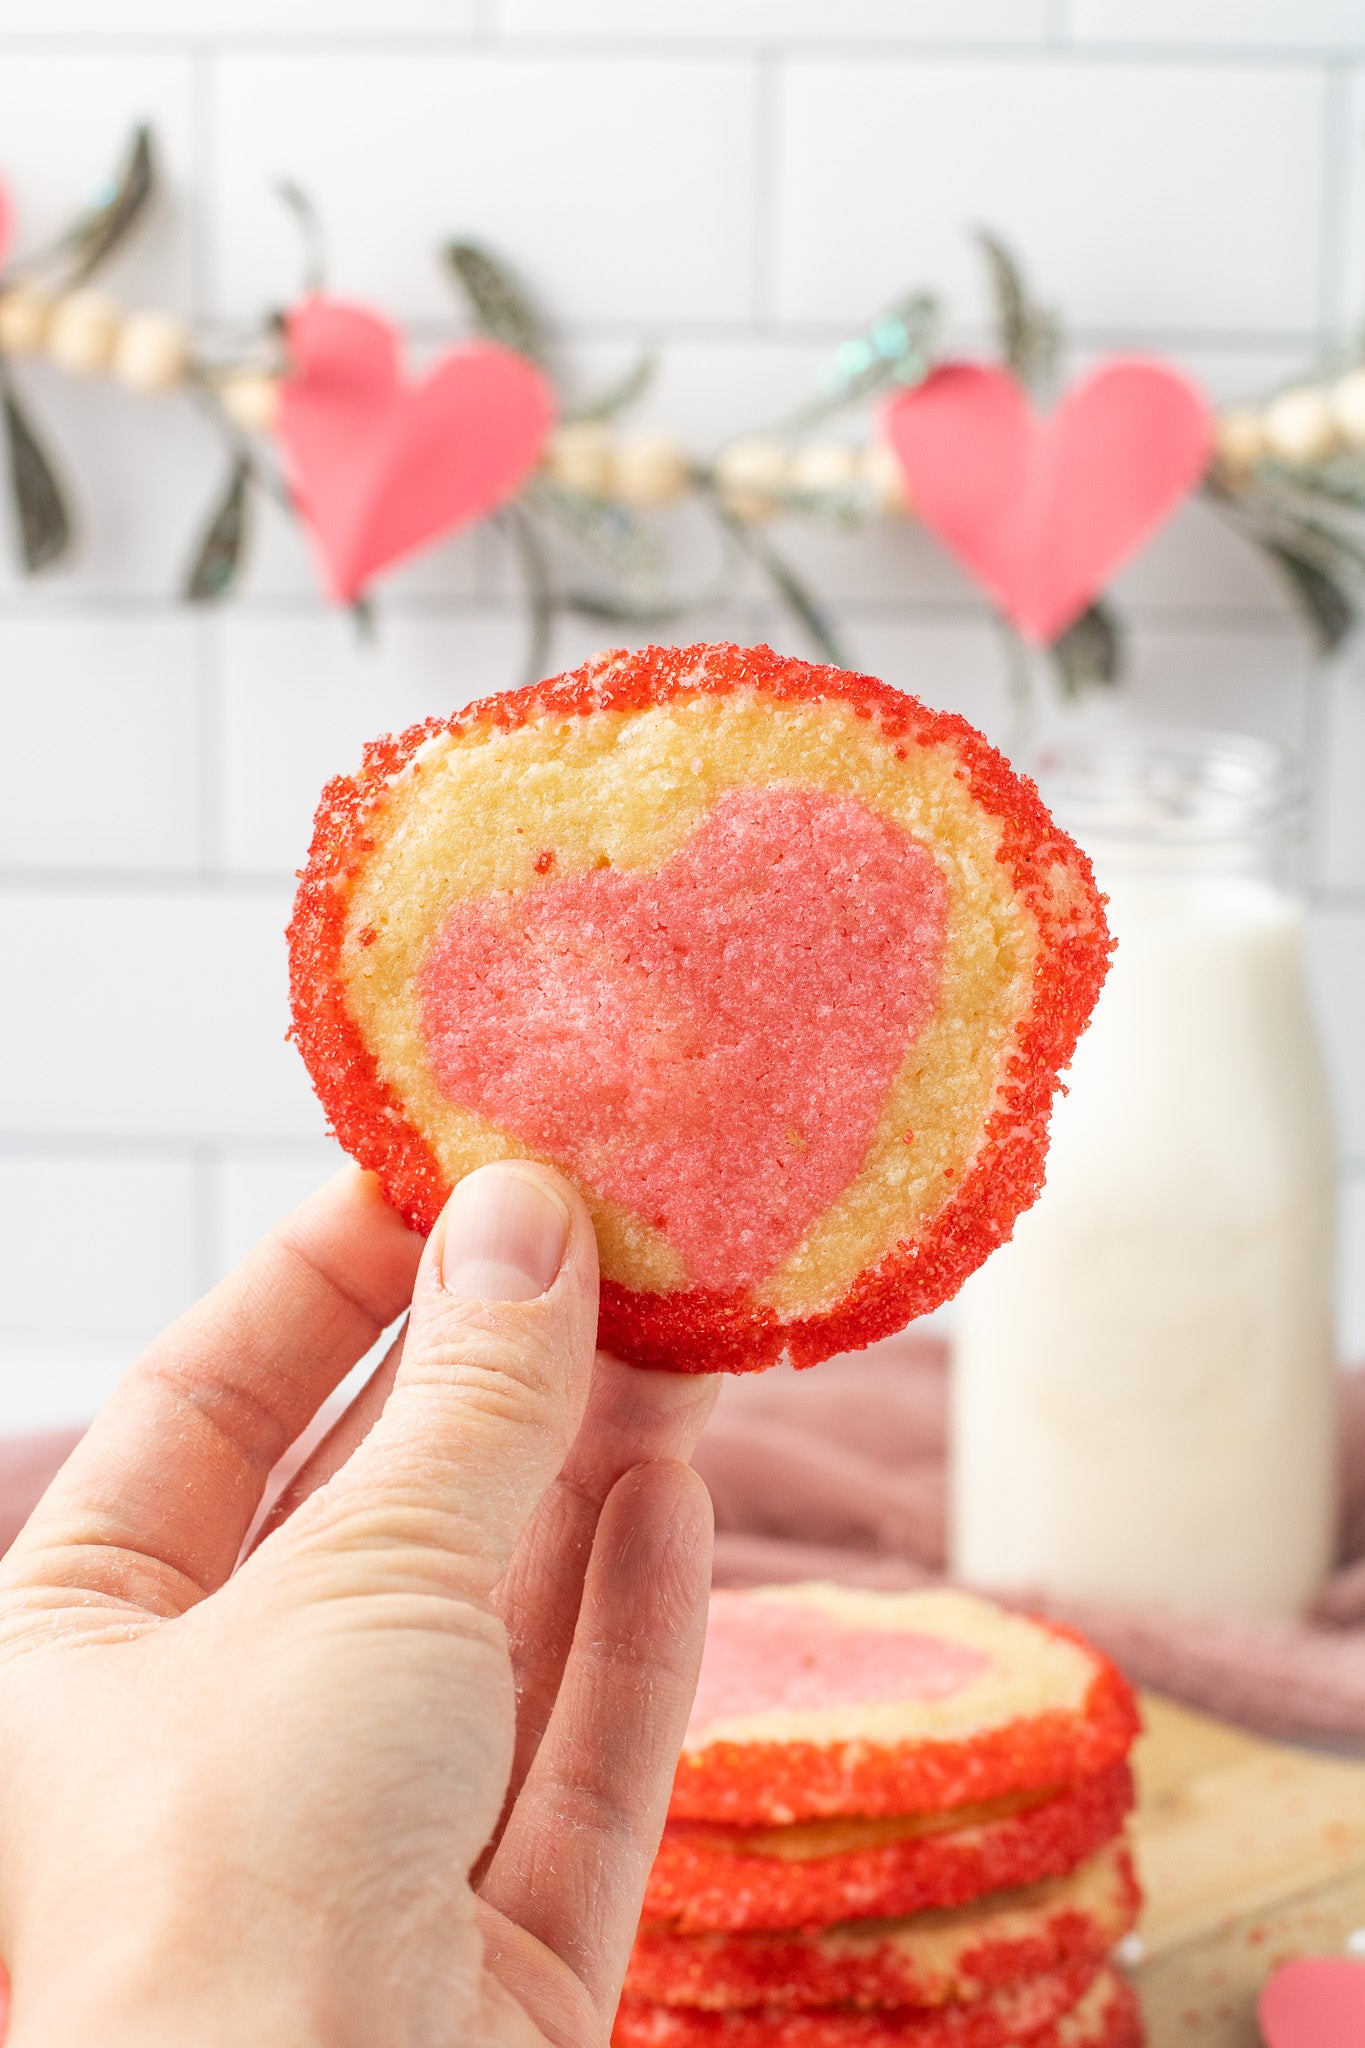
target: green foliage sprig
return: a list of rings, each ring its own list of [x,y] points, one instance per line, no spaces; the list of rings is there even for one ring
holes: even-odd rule
[[[647,507],[600,475],[588,486],[543,468],[494,519],[520,562],[528,616],[527,674],[538,675],[549,656],[555,619],[565,613],[632,631],[663,631],[731,596],[744,576],[758,576],[824,660],[847,663],[835,619],[776,538],[784,519],[856,532],[886,514],[887,481],[843,443],[833,446],[834,463],[802,463],[813,431],[928,377],[938,359],[942,309],[933,292],[905,293],[833,350],[808,399],[754,435],[737,438],[705,457],[675,457],[676,484],[708,521],[715,545],[714,568],[689,590],[670,585],[659,524]],[[1355,631],[1365,608],[1365,366],[1324,364],[1319,376],[1359,380],[1357,425],[1309,447],[1284,445],[1271,431],[1276,395],[1265,400],[1267,435],[1257,440],[1254,415],[1244,409],[1235,448],[1232,413],[1202,490],[1206,503],[1264,556],[1299,608],[1319,652],[1332,653]],[[260,493],[295,511],[268,432],[267,403],[288,369],[284,316],[274,313],[219,361],[187,346],[180,376],[222,437],[226,469],[192,548],[182,592],[191,603],[221,602],[239,583],[254,529],[253,501]],[[553,323],[512,267],[481,242],[461,238],[445,245],[441,259],[475,329],[531,360],[555,383],[562,433],[603,431],[646,397],[658,370],[657,353],[645,346],[621,376],[597,392],[577,393],[563,376]],[[151,133],[139,127],[107,188],[48,245],[12,263],[0,285],[0,316],[24,294],[53,306],[83,290],[150,213],[159,178]],[[17,557],[26,575],[46,572],[69,558],[75,529],[67,493],[0,340],[0,419]],[[1055,394],[1065,341],[1058,315],[1035,297],[1014,254],[996,233],[980,228],[976,237],[990,284],[999,356],[1042,406]],[[1066,699],[1115,684],[1122,672],[1126,634],[1110,601],[1101,596],[1046,649],[1058,692]],[[278,191],[300,225],[303,293],[326,288],[322,221],[307,194],[287,182]],[[1009,673],[1018,694],[1032,672],[1032,653],[1003,618]],[[352,608],[363,630],[373,630],[371,605],[364,598]]]

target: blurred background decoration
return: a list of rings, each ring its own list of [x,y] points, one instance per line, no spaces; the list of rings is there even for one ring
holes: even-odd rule
[[[0,279],[0,373],[18,565],[31,577],[63,564],[75,546],[76,521],[11,366],[39,353],[73,377],[106,376],[149,399],[184,387],[223,442],[224,479],[190,554],[182,591],[188,603],[218,602],[235,587],[249,556],[255,498],[265,495],[312,531],[325,588],[372,631],[371,585],[393,564],[486,516],[499,526],[518,560],[529,627],[522,679],[545,674],[558,615],[674,638],[689,618],[731,598],[744,568],[755,569],[821,660],[851,667],[833,608],[767,531],[783,516],[857,533],[883,518],[922,517],[995,598],[1014,708],[1014,753],[1034,739],[1037,646],[1064,701],[1122,678],[1124,629],[1102,583],[1195,485],[1285,582],[1319,652],[1330,655],[1352,634],[1365,593],[1365,358],[1341,345],[1278,389],[1224,409],[1207,438],[1196,433],[1164,496],[1129,518],[1120,544],[1100,551],[1103,576],[1060,616],[1029,620],[912,486],[911,392],[936,385],[935,368],[957,366],[940,346],[946,311],[932,289],[910,288],[835,347],[803,402],[702,454],[662,430],[632,431],[629,416],[659,369],[651,346],[605,388],[575,398],[550,317],[502,255],[478,240],[447,240],[438,256],[476,334],[517,360],[544,392],[528,429],[506,395],[468,392],[463,410],[439,406],[440,393],[494,358],[457,348],[404,384],[405,336],[380,312],[327,296],[327,227],[310,196],[290,178],[275,186],[300,231],[299,295],[243,335],[201,335],[167,309],[124,310],[92,280],[144,224],[159,174],[152,130],[140,126],[109,185],[51,241],[11,261]],[[1106,471],[1141,462],[1162,423],[1149,417],[1082,419],[1077,401],[1094,395],[1100,371],[1132,375],[1133,360],[1104,364],[1060,403],[1064,334],[1058,314],[1035,300],[1016,256],[996,232],[974,231],[990,290],[999,365],[1042,416],[1069,414],[1069,467],[1047,463],[1054,496],[1075,505]],[[976,431],[959,414],[935,436],[950,467],[982,469],[979,491],[1004,493],[1006,521],[1030,495],[983,387]],[[669,579],[652,513],[691,496],[714,526],[714,570],[689,591]],[[338,497],[361,500],[390,539],[363,545],[339,574],[324,508]],[[0,192],[0,255],[14,230],[13,207]],[[555,541],[568,550],[563,573],[552,558]],[[326,486],[309,488],[321,462]],[[1071,523],[1083,535],[1089,507]]]

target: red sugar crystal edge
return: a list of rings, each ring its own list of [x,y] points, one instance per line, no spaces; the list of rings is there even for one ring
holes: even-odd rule
[[[1116,1666],[1089,1642],[1064,1625],[1031,1616],[1029,1627],[1080,1646],[1095,1670],[1080,1705],[1070,1710],[1050,1708],[956,1740],[935,1740],[918,1733],[904,1741],[833,1738],[819,1743],[794,1739],[701,1742],[682,1751],[669,1808],[670,1818],[749,1826],[780,1825],[810,1818],[938,1813],[1027,1790],[1042,1791],[1094,1776],[1125,1758],[1141,1726],[1133,1690]]]
[[[1031,999],[968,1173],[923,1228],[863,1272],[830,1310],[788,1322],[744,1297],[700,1288],[654,1294],[603,1281],[599,1338],[605,1348],[636,1365],[687,1372],[757,1371],[787,1354],[797,1367],[867,1345],[948,1300],[1011,1230],[1042,1187],[1048,1114],[1059,1071],[1068,1062],[1102,985],[1112,944],[1087,859],[1050,818],[1036,791],[960,716],[934,711],[877,679],[782,657],[766,647],[698,646],[609,653],[569,674],[472,704],[445,720],[432,719],[368,744],[357,775],[333,779],[323,791],[288,933],[294,1037],[339,1143],[363,1166],[377,1173],[389,1202],[418,1232],[430,1231],[450,1191],[437,1160],[386,1083],[347,1009],[341,957],[349,890],[375,845],[372,829],[390,783],[432,736],[487,726],[509,732],[539,718],[637,710],[683,698],[755,689],[779,701],[845,701],[893,744],[953,747],[974,802],[1003,824],[997,856],[1037,921],[1039,945]],[[1048,884],[1059,865],[1066,873],[1067,889]]]
[[[1020,2048],[1026,2039],[1027,2048],[1143,2048],[1142,2024],[1134,1991],[1113,1972],[1105,1971],[1107,1982],[1097,2011],[1077,2023],[1066,2006],[1025,2031],[1018,2022],[1028,2008],[988,1999],[948,2008],[904,2007],[868,2010],[839,2006],[801,2010],[774,2006],[719,2012],[623,2001],[611,2034],[613,2048],[894,2048]]]
[[[678,1932],[814,1929],[844,1920],[898,1917],[932,1908],[964,1906],[990,1893],[1069,1873],[1118,1833],[1135,1800],[1128,1764],[1118,1763],[1070,1786],[1044,1804],[1004,1818],[853,1851],[801,1860],[732,1852],[714,1844],[714,1830],[669,1822],[648,1881],[643,1913],[646,1925],[665,1925]]]
[[[821,1948],[818,1929],[691,1934],[644,1925],[638,1933],[626,1974],[625,1995],[650,2002],[724,2009],[768,2003],[787,2005],[934,2005],[960,2002],[1057,1970],[1083,1972],[1082,1986],[1103,1962],[1116,1939],[1134,1925],[1142,1899],[1129,1854],[1119,1852],[1115,1899],[1099,1912],[1060,1899],[1049,1909],[1036,1909],[1028,1928],[1006,1933],[988,1912],[977,1931],[961,1930],[959,1945],[945,1957],[942,1928],[931,1924],[925,1953],[872,1930],[856,1948],[844,1942]]]
[[[1099,1972],[1103,1957],[1080,1961],[968,2001],[941,2006],[916,2007],[906,2002],[872,2008],[883,2013],[889,2010],[910,2021],[908,2038],[920,2048],[1009,2048],[1049,2027],[1075,2006]],[[829,1999],[822,2004],[776,1999],[765,2005],[746,2004],[722,2009],[670,2004],[664,2008],[677,2013],[689,2030],[692,2018],[705,2016],[722,2023],[712,2038],[727,2041],[747,2039],[746,2019],[766,2023],[779,2013],[787,2026],[805,2020],[820,2021],[849,2009],[839,2001]],[[623,2015],[653,2006],[627,1994],[621,2009]],[[799,2030],[792,2039],[805,2040]]]

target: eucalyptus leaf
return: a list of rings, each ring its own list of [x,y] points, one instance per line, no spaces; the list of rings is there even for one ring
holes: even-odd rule
[[[1358,615],[1353,599],[1334,576],[1290,547],[1268,541],[1261,544],[1278,568],[1298,608],[1308,624],[1319,652],[1324,655],[1331,654],[1348,639],[1355,627]]]
[[[1360,526],[1317,509],[1305,510],[1302,500],[1291,503],[1260,502],[1249,506],[1229,506],[1232,516],[1254,543],[1269,552],[1278,547],[1310,563],[1335,580],[1350,584],[1365,578],[1365,531]]]
[[[527,686],[543,679],[549,666],[557,602],[551,578],[548,556],[533,516],[525,507],[513,499],[503,509],[498,520],[510,534],[520,558],[525,584],[531,630],[525,658],[523,681]]]
[[[837,489],[785,490],[780,501],[782,511],[795,513],[812,519],[827,527],[846,532],[858,531],[883,513],[883,502],[880,490],[873,485],[854,482],[846,487]]]
[[[184,584],[184,595],[190,603],[202,604],[220,601],[232,587],[244,562],[249,523],[249,489],[252,471],[250,461],[240,455],[233,463],[226,484],[200,540]]]
[[[541,512],[552,519],[564,533],[617,574],[636,580],[655,575],[660,564],[658,539],[632,509],[620,503],[571,490],[542,477],[534,480],[523,495]]]
[[[564,593],[561,601],[564,608],[594,622],[651,629],[673,625],[688,615],[691,606],[680,603],[649,605],[607,598],[588,591],[572,590]]]
[[[1249,490],[1253,496],[1257,486],[1278,485],[1284,493],[1298,500],[1321,500],[1365,513],[1365,463],[1357,456],[1340,456],[1306,470],[1292,468],[1288,465],[1264,459],[1257,466],[1256,478]]]
[[[719,500],[713,500],[716,514],[742,550],[758,566],[805,629],[818,652],[833,666],[850,670],[852,664],[840,643],[833,623],[814,595],[776,549],[750,525],[728,512]]]
[[[1055,372],[1060,344],[1060,333],[1055,317],[1032,300],[1017,262],[1004,242],[989,230],[978,228],[975,235],[985,257],[995,302],[1000,351],[1011,370],[1032,391],[1045,389]]]
[[[608,421],[638,401],[653,381],[658,369],[658,354],[653,348],[644,350],[628,371],[596,397],[564,414],[565,423]]]
[[[0,388],[3,392],[3,412],[10,484],[21,563],[25,574],[36,575],[60,562],[69,551],[73,528],[62,491],[51,464],[24,411],[7,368],[0,361]]]
[[[299,231],[303,250],[302,292],[306,297],[321,294],[325,289],[327,267],[325,241],[320,215],[311,195],[293,179],[279,180],[275,188],[277,195],[293,215]]]
[[[1259,477],[1250,490],[1230,491],[1212,481],[1205,482],[1204,493],[1230,523],[1268,558],[1287,586],[1321,650],[1330,651],[1351,631],[1352,619],[1365,596],[1365,526],[1299,484],[1290,485],[1275,476]]]
[[[1233,492],[1215,480],[1207,480],[1203,489],[1226,509],[1246,519],[1285,523],[1326,534],[1348,546],[1365,547],[1365,467],[1355,465],[1355,477],[1346,466],[1321,467],[1303,472],[1278,463],[1262,462],[1250,482]]]
[[[459,241],[446,245],[444,257],[465,292],[479,331],[545,368],[551,355],[549,330],[529,294],[507,266],[478,243]]]
[[[1050,646],[1048,651],[1055,667],[1062,696],[1074,701],[1093,687],[1113,685],[1117,680],[1122,666],[1123,636],[1117,615],[1104,601],[1096,600]]]
[[[144,124],[135,130],[126,158],[107,199],[78,220],[64,241],[75,262],[68,282],[75,286],[88,280],[126,238],[152,196],[157,177],[151,132]]]
[[[820,395],[783,422],[780,431],[797,433],[892,386],[909,387],[923,380],[933,365],[933,348],[940,317],[939,302],[932,294],[918,290],[893,303],[860,333],[850,336],[838,346],[822,374]]]

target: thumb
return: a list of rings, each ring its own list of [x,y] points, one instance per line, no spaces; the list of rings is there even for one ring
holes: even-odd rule
[[[418,1572],[465,1596],[484,1597],[504,1571],[519,1534],[564,1461],[584,1412],[595,1347],[598,1275],[595,1234],[583,1200],[561,1176],[537,1162],[515,1160],[480,1167],[455,1188],[429,1238],[415,1283],[410,1321],[394,1384],[377,1422],[345,1464],[278,1533],[311,1547],[317,1540],[401,1554],[403,1572],[414,1572],[413,1548],[424,1553]]]

